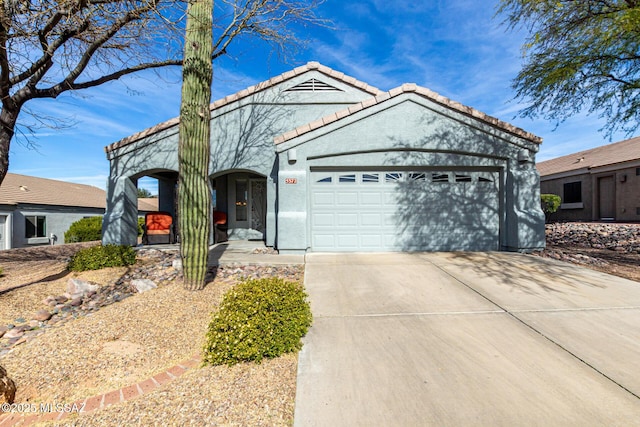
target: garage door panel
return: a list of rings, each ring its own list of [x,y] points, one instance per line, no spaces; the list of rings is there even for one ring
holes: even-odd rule
[[[360,225],[364,227],[373,227],[371,226],[379,227],[383,225],[382,214],[378,213],[364,213],[360,215],[361,221]]]
[[[358,214],[354,213],[338,213],[337,216],[337,225],[340,227],[357,227],[358,225]]]
[[[374,192],[368,191],[364,191],[360,193],[360,206],[370,206],[375,207],[381,205],[382,197],[382,192],[380,191]]]
[[[330,213],[313,213],[313,217],[312,220],[316,227],[334,227],[335,225],[334,214]]]
[[[312,240],[313,242],[313,247],[320,249],[330,250],[336,247],[335,236],[332,234],[327,234],[315,233]]]
[[[382,236],[379,234],[371,234],[363,233],[360,237],[360,247],[363,249],[378,249],[382,247],[383,243]]]
[[[314,205],[319,206],[323,205],[329,207],[335,206],[335,196],[333,192],[319,191],[313,192],[313,201]]]
[[[336,239],[337,243],[337,249],[342,249],[357,250],[359,245],[358,246],[359,236],[356,234],[339,234]]]
[[[336,195],[337,204],[340,206],[358,206],[358,193],[354,191],[350,192],[346,192],[338,191]]]

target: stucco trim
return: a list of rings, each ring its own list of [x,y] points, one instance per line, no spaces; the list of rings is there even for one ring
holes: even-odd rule
[[[210,104],[210,112],[236,102],[272,87],[310,71],[317,71],[351,86],[375,96],[382,94],[381,90],[366,83],[332,69],[317,62],[308,62],[307,64],[286,72],[270,79],[244,89],[236,93],[217,100]],[[178,125],[180,121],[178,116],[139,132],[124,138],[105,147],[105,152],[109,153],[119,148],[126,146],[149,136]]]
[[[401,86],[351,106],[345,110],[329,115],[317,121],[322,122],[324,126],[350,116],[358,112],[377,105],[407,93],[414,93],[445,107],[471,117],[482,121],[492,126],[537,144],[542,143],[542,138],[515,126],[470,107],[451,100],[441,95],[426,88],[418,86],[413,83],[406,83]],[[275,145],[281,144],[316,129],[308,125],[304,125],[274,138]]]

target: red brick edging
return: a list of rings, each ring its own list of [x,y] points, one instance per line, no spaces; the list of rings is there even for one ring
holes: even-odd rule
[[[0,413],[0,427],[8,427],[17,426],[26,427],[38,422],[61,420],[72,414],[86,414],[116,404],[132,400],[149,393],[180,376],[189,369],[200,365],[201,361],[200,355],[194,355],[193,357],[145,380],[129,386],[102,394],[73,402],[67,405],[68,408],[79,408],[79,411],[67,411],[40,413],[25,415],[21,413]]]

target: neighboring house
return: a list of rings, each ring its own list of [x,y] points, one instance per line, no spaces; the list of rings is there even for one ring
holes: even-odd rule
[[[559,195],[563,201],[559,209],[551,218],[557,220],[586,221],[598,220],[617,221],[640,221],[640,137],[631,139],[583,151],[538,163],[537,167],[541,176],[541,193],[549,193]]]
[[[92,186],[10,173],[8,173],[0,186],[0,249],[8,249],[41,245],[64,244],[64,234],[73,222],[86,217],[103,215],[105,211],[106,191]],[[153,199],[141,199],[140,204],[141,212],[157,210],[157,200],[154,205]]]
[[[528,250],[544,248],[544,217],[539,204],[539,177],[534,163],[541,139],[507,123],[450,100],[427,89],[409,83],[387,92],[313,62],[211,103],[211,142],[210,175],[214,208],[227,214],[230,239],[261,239],[285,253],[313,251]],[[103,242],[135,245],[136,183],[144,175],[159,179],[159,209],[173,214],[178,176],[178,117],[105,147],[110,166]]]

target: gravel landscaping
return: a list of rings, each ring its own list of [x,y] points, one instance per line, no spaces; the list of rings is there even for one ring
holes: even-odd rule
[[[553,223],[546,226],[546,236],[547,246],[545,250],[534,255],[542,256],[557,259],[563,261],[577,264],[600,271],[640,282],[640,224],[596,223]]]
[[[223,294],[244,277],[280,276],[290,280],[302,281],[303,266],[236,266],[215,268],[209,271],[209,283],[202,292],[185,291],[180,284],[181,274],[175,263],[177,252],[139,251],[139,262],[131,268],[113,268],[48,279],[52,263],[47,263],[38,275],[46,280],[41,283],[32,269],[28,287],[4,284],[5,293],[0,296],[0,308],[4,321],[10,316],[4,313],[26,310],[3,325],[11,327],[0,340],[0,365],[4,366],[18,387],[15,403],[67,403],[108,392],[149,378],[201,352],[208,323]],[[141,398],[85,415],[60,421],[58,425],[183,425],[233,424],[238,425],[288,425],[292,422],[297,360],[295,354],[262,363],[233,366],[196,368]],[[68,282],[71,277],[99,284],[98,288],[75,301],[68,292]],[[158,287],[139,294],[130,284],[135,279],[153,280]],[[31,320],[38,309],[55,313],[50,319],[38,321]],[[12,331],[22,329],[21,334],[17,336]]]
[[[67,403],[102,394],[143,381],[195,355],[201,354],[207,326],[224,293],[245,277],[279,276],[290,280],[303,281],[303,266],[223,266],[209,270],[208,284],[203,291],[189,292],[181,288],[181,273],[176,251],[142,250],[138,252],[138,262],[130,268],[110,268],[93,272],[71,273],[65,270],[70,256],[85,244],[4,251],[0,251],[0,266],[5,270],[0,282],[0,362],[18,386],[16,403]],[[141,397],[93,412],[45,424],[75,426],[120,425],[292,425],[297,365],[297,355],[287,355],[261,364],[195,368]],[[640,224],[558,223],[546,225],[547,249],[534,254],[580,265],[640,282]],[[156,287],[140,294],[132,284],[137,280],[152,281]],[[70,278],[97,286],[81,293],[70,285]]]

